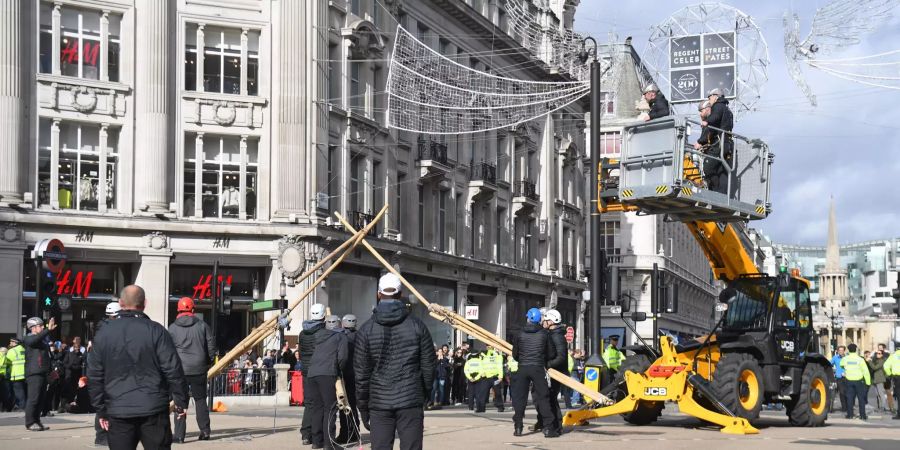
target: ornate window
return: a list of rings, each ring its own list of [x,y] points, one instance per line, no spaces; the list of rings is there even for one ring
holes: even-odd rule
[[[255,30],[219,27],[193,23],[187,23],[185,38],[184,79],[185,90],[243,95],[258,95],[259,50],[259,31]],[[198,48],[203,49],[198,54]]]
[[[210,218],[256,219],[258,183],[258,143],[256,139],[244,136],[213,135],[206,133],[188,133],[185,138],[183,217]]]
[[[76,8],[72,6],[41,2],[39,13],[40,18],[39,37],[39,72],[81,78],[108,81],[119,81],[121,15],[90,9]]]

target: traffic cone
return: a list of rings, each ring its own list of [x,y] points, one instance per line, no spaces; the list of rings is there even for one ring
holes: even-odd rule
[[[228,408],[227,407],[222,401],[215,401],[215,402],[212,409],[213,412],[228,412]]]

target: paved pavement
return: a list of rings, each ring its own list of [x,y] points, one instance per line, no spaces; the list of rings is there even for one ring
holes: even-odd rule
[[[900,447],[900,423],[883,414],[871,414],[868,422],[845,419],[838,413],[831,416],[825,428],[790,428],[783,412],[765,411],[757,424],[761,431],[757,436],[739,436],[727,435],[694,419],[674,412],[670,405],[657,425],[640,427],[627,425],[618,417],[599,420],[567,432],[559,439],[546,439],[538,433],[517,438],[512,436],[511,407],[503,413],[491,412],[477,415],[460,406],[426,412],[425,449],[467,449],[529,448],[536,449],[581,449],[611,446],[629,449],[681,449],[700,450],[704,448],[753,449],[848,449],[895,450]],[[214,413],[212,418],[213,430],[212,441],[196,442],[197,430],[193,417],[188,418],[188,444],[174,448],[205,449],[221,449],[254,447],[258,449],[301,448],[297,431],[302,408],[239,408],[227,413]],[[58,415],[44,420],[51,430],[38,433],[24,430],[22,414],[4,413],[0,415],[0,448],[5,450],[24,449],[35,450],[69,448],[91,448],[93,441],[93,415]],[[533,410],[529,410],[525,423],[534,423]]]

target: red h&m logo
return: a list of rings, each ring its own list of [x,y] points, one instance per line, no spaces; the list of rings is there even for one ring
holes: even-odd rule
[[[66,295],[72,297],[88,298],[93,276],[93,271],[83,272],[77,272],[73,279],[71,270],[67,270],[58,274],[56,282],[58,295]]]
[[[192,298],[200,300],[211,298],[212,292],[212,274],[207,275],[202,275],[195,286],[193,288],[193,293]],[[232,284],[232,275],[227,276],[219,275],[218,280],[220,286]],[[221,296],[221,287],[218,292]]]
[[[60,61],[71,64],[79,62],[79,54],[78,39],[70,39],[64,48],[60,49]],[[100,48],[100,44],[89,41],[85,41],[81,55],[81,59],[84,64],[96,66]]]

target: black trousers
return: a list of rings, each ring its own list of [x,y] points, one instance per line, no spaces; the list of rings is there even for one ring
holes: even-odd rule
[[[900,418],[900,375],[895,375],[890,378],[892,382],[892,394],[896,400],[895,407],[895,416]]]
[[[493,384],[493,379],[480,379],[475,383],[474,402],[476,412],[485,412],[487,402],[489,398],[490,391]]]
[[[163,450],[171,448],[172,440],[172,433],[169,420],[168,410],[166,409],[156,414],[148,416],[128,418],[109,417],[108,445],[111,450],[135,450],[139,441],[145,450]]]
[[[846,394],[846,378],[837,378],[836,382],[838,390],[838,396],[840,400],[840,411],[845,411],[847,403]],[[834,410],[833,404],[834,400],[834,397],[832,397],[832,404],[830,409],[833,413]]]
[[[476,383],[471,381],[466,381],[466,399],[469,409],[472,410],[474,409],[476,393],[475,395],[475,389]]]
[[[332,376],[316,376],[309,379],[310,392],[304,392],[305,396],[309,396],[313,401],[313,407],[310,411],[310,417],[311,431],[310,438],[313,445],[320,445],[327,449],[333,448],[332,441],[335,431],[334,417],[332,414],[333,408],[336,402],[336,394],[335,387],[336,377]]]
[[[859,404],[859,416],[864,419],[867,418],[866,410],[867,396],[869,386],[862,380],[850,381],[852,380],[846,380],[847,392],[846,394],[848,402],[846,412],[848,417],[853,415],[854,403],[858,398]]]
[[[0,375],[0,412],[6,412],[9,408],[10,386],[5,373]]]
[[[495,379],[491,379],[492,385],[491,389],[494,395],[494,399],[493,404],[498,410],[502,408],[504,403],[503,398],[503,383],[502,379],[498,384],[494,382],[498,379],[494,378]]]
[[[370,437],[372,450],[389,450],[393,448],[395,434],[399,435],[400,445],[400,450],[417,450],[423,448],[424,412],[421,407],[385,411],[375,410],[370,411],[370,422],[371,430]]]
[[[302,438],[310,439],[311,433],[311,425],[312,411],[314,408],[314,404],[310,394],[311,387],[306,373],[302,373],[302,379],[303,391],[304,395],[303,404],[304,411],[302,416],[300,432]]]
[[[26,381],[24,378],[23,380],[11,381],[11,384],[13,396],[11,403],[13,407],[18,408],[24,410],[27,398],[26,397]]]
[[[204,373],[199,375],[187,375],[185,376],[191,396],[194,400],[196,420],[201,434],[210,435],[210,418],[207,400],[207,378]],[[186,415],[179,418],[176,414],[175,418],[174,435],[175,439],[182,440],[185,438],[186,430]]]
[[[559,405],[558,396],[562,387],[561,383],[551,379],[548,394],[548,401],[550,409],[553,414],[552,417],[554,425],[554,428],[561,429],[562,414]],[[539,423],[543,423],[543,415],[538,411],[537,422]]]
[[[45,374],[39,375],[26,376],[27,390],[27,397],[25,405],[25,425],[29,426],[36,423],[41,423],[41,413],[43,408],[47,385],[47,378]]]
[[[553,422],[553,414],[550,408],[549,399],[549,388],[545,376],[545,371],[543,367],[535,366],[519,366],[514,382],[511,387],[512,401],[514,411],[513,421],[516,426],[522,426],[522,422],[524,417],[529,391],[533,384],[533,397],[534,405],[541,417],[544,429],[551,429]]]

